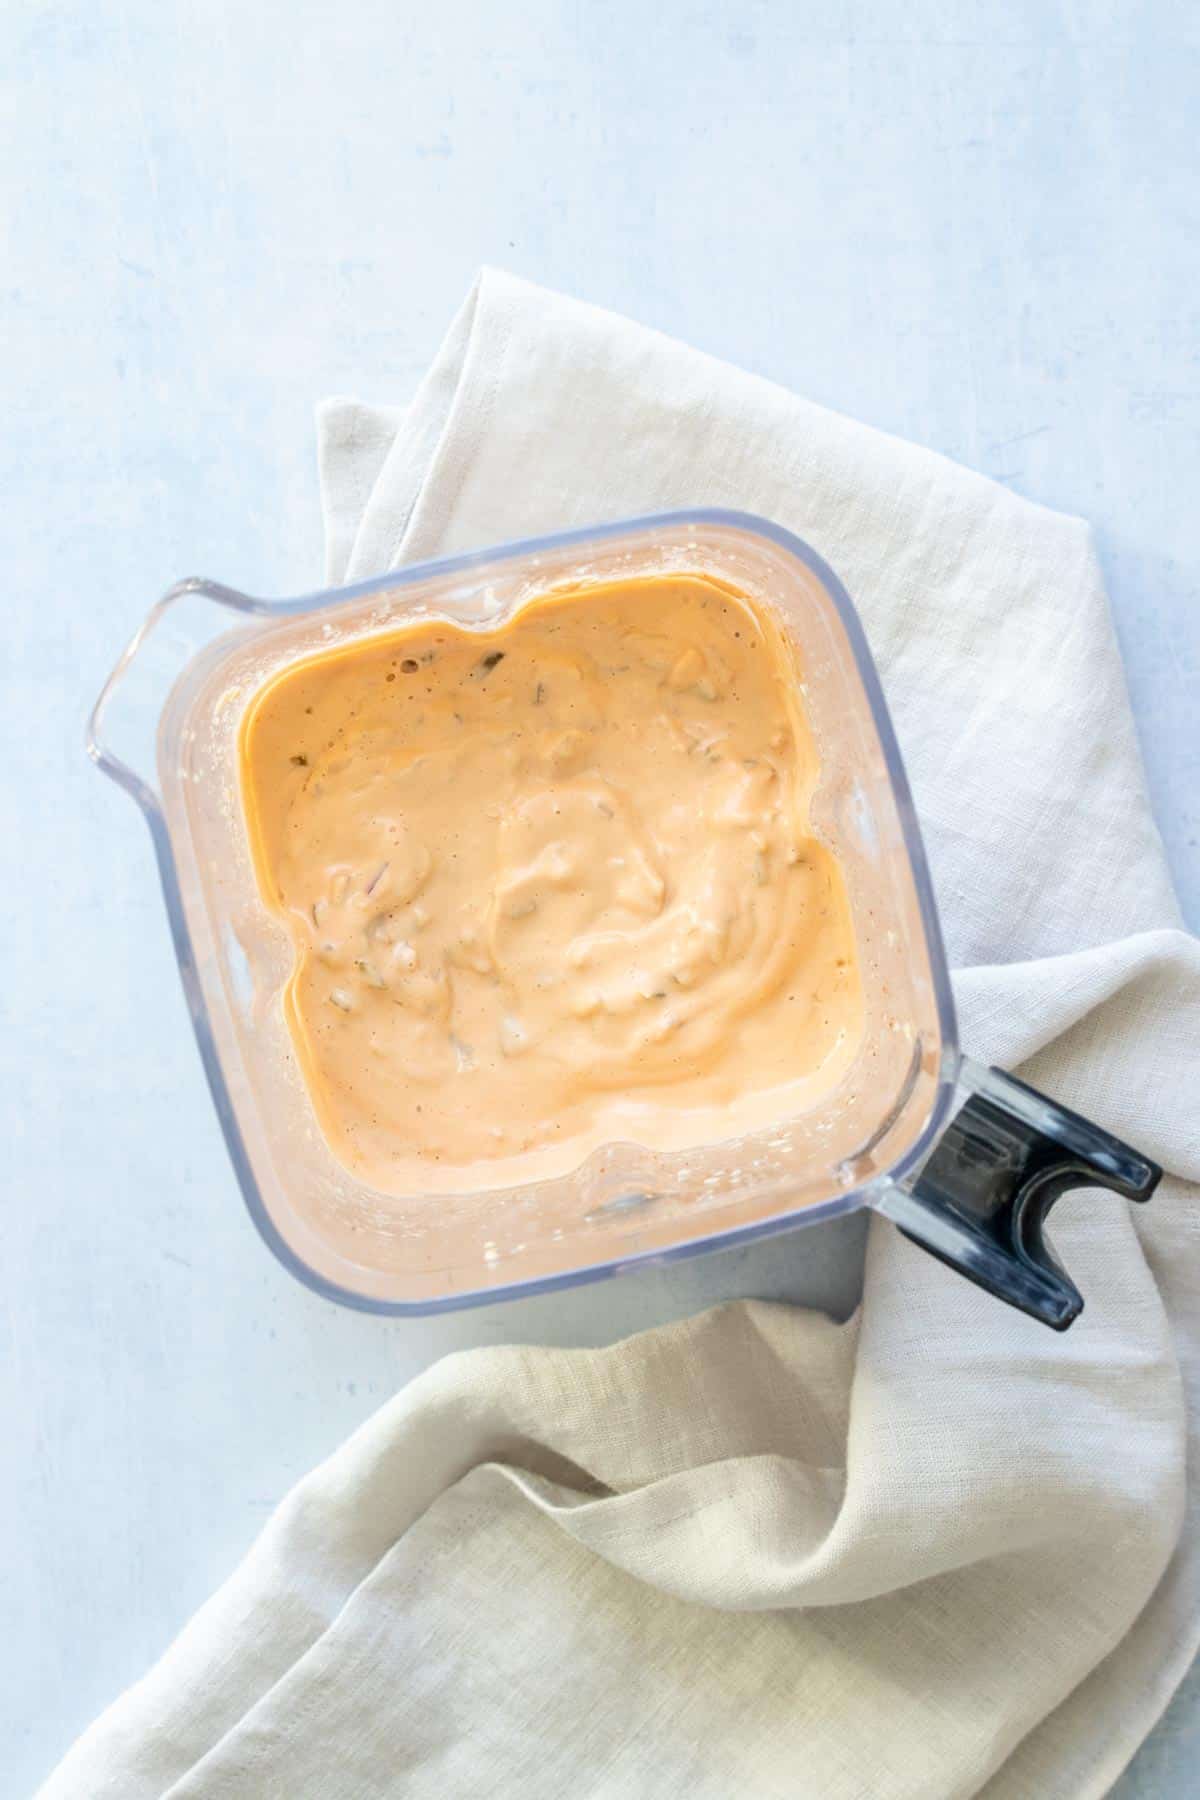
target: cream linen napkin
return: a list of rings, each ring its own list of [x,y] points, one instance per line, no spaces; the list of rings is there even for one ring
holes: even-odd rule
[[[982,1295],[874,1220],[861,1311],[845,1325],[785,1307],[741,1303],[597,1352],[489,1348],[450,1358],[413,1383],[287,1498],[243,1564],[148,1676],[87,1733],[43,1791],[49,1796],[306,1797],[590,1796],[598,1800],[879,1800],[1102,1795],[1165,1704],[1197,1643],[1200,1579],[1194,1529],[1186,1529],[1187,1392],[1195,1419],[1200,1258],[1192,1182],[1200,1181],[1200,952],[1182,930],[1145,798],[1118,659],[1088,532],[932,455],[841,419],[626,321],[489,272],[479,281],[407,412],[335,403],[321,413],[321,466],[332,582],[418,558],[574,524],[687,504],[725,504],[767,514],[808,538],[840,573],[865,616],[913,779],[949,938],[965,1042],[1126,1134],[1171,1171],[1144,1213],[1092,1192],[1059,1207],[1053,1233],[1088,1300],[1082,1321],[1060,1338]]]

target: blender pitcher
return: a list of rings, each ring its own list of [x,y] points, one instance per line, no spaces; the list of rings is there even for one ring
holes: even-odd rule
[[[88,753],[139,804],[151,831],[181,977],[210,1088],[245,1202],[265,1242],[295,1275],[328,1298],[379,1314],[425,1313],[508,1298],[733,1245],[870,1206],[977,1285],[1058,1330],[1070,1325],[1084,1302],[1045,1239],[1044,1222],[1057,1197],[1075,1185],[1107,1187],[1135,1201],[1150,1198],[1161,1172],[1150,1160],[1011,1076],[975,1065],[959,1052],[949,977],[921,838],[894,733],[859,619],[837,576],[803,541],[766,519],[702,508],[578,530],[406,568],[370,581],[293,600],[263,601],[201,579],[179,582],[152,609],[105,685],[89,722]],[[259,901],[238,794],[237,733],[245,707],[261,685],[293,660],[422,618],[492,630],[548,589],[683,572],[715,576],[773,615],[789,639],[822,770],[811,804],[812,829],[835,851],[846,877],[862,972],[866,1027],[855,1063],[819,1107],[748,1135],[665,1153],[624,1141],[601,1145],[562,1178],[451,1195],[379,1194],[337,1161],[320,1132],[291,1049],[280,1003],[293,960],[286,932]]]

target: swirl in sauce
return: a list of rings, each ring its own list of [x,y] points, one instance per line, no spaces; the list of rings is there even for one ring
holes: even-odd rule
[[[290,931],[296,959],[285,997],[286,1016],[319,1122],[335,1155],[363,1181],[390,1192],[495,1187],[567,1172],[595,1145],[621,1138],[673,1150],[736,1136],[814,1106],[844,1075],[862,1039],[864,1002],[841,867],[807,824],[818,762],[800,706],[794,654],[771,618],[707,575],[670,575],[557,592],[530,603],[500,630],[482,635],[434,621],[359,640],[287,666],[249,704],[239,737],[242,796],[262,898]]]

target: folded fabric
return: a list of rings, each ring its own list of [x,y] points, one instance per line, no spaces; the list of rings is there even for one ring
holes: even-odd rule
[[[863,613],[906,755],[942,907],[966,1047],[1011,1067],[1145,1148],[1169,1170],[1158,1196],[1135,1217],[1111,1196],[1083,1192],[1057,1209],[1052,1230],[1088,1307],[1062,1338],[990,1300],[873,1220],[860,1311],[845,1325],[790,1307],[740,1303],[596,1352],[490,1348],[450,1358],[408,1387],[287,1498],[243,1564],[149,1674],[86,1734],[43,1791],[53,1797],[452,1797],[885,1800],[1074,1800],[1104,1793],[1165,1704],[1200,1637],[1200,1567],[1186,1464],[1195,1439],[1200,1328],[1200,1108],[1200,947],[1182,931],[1142,781],[1118,656],[1087,531],[935,456],[849,422],[628,322],[489,271],[480,279],[407,411],[336,402],[322,409],[320,451],[330,582],[350,580],[440,552],[676,505],[723,504],[766,514],[804,536],[835,566]]]

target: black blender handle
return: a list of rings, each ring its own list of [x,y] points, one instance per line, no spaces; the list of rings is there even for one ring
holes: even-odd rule
[[[909,1238],[995,1296],[1057,1330],[1065,1330],[1081,1312],[1084,1301],[1044,1238],[1043,1227],[1049,1211],[1062,1193],[1079,1186],[1104,1187],[1139,1203],[1149,1199],[1161,1178],[1161,1168],[1107,1132],[1001,1070],[967,1067],[966,1078],[973,1089],[917,1175],[890,1193],[881,1208]]]

